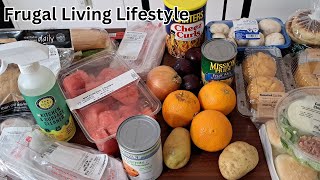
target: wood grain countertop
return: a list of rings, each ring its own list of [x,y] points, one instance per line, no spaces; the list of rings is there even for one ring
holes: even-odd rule
[[[209,179],[213,179],[217,180],[224,179],[221,174],[219,170],[218,163],[218,159],[221,151],[213,153],[203,151],[192,145],[192,151],[190,160],[186,166],[180,169],[176,170],[170,170],[164,164],[164,168],[162,174],[158,179],[182,179],[186,180],[191,179],[201,178],[201,180]],[[235,107],[233,112],[227,116],[230,121],[232,125],[233,131],[233,136],[231,142],[238,141],[244,141],[252,145],[257,148],[259,155],[259,162],[256,168],[250,172],[245,176],[241,179],[248,180],[270,180],[271,178],[262,146],[259,136],[258,131],[254,125],[248,117],[242,117]],[[74,137],[70,141],[70,142],[84,145],[96,148],[95,144],[89,142],[84,135],[79,127],[77,125],[77,131]],[[164,143],[172,128],[167,125],[163,119],[160,111],[156,118],[160,125],[161,129],[161,134],[162,144]],[[174,63],[174,59],[169,55],[165,52],[163,64],[170,65]]]

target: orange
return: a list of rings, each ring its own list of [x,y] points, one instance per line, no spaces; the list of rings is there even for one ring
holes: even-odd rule
[[[206,151],[211,152],[215,152],[223,149],[230,143],[232,136],[232,128],[231,124],[227,118],[224,114],[218,111],[214,110],[205,110],[196,115],[192,121],[190,131],[191,138],[194,144],[199,148]]]
[[[176,90],[168,95],[165,99],[163,103],[162,110],[162,114],[164,119],[167,123],[170,126],[174,128],[176,127],[180,127],[187,126],[192,120],[195,114],[199,112],[200,110],[200,104],[197,98],[192,92],[184,90]]]
[[[221,112],[226,115],[228,115],[235,108],[236,104],[236,95],[233,89],[228,85],[222,82],[216,81],[212,81],[201,88],[199,93],[198,96],[201,106],[204,110],[216,110]]]

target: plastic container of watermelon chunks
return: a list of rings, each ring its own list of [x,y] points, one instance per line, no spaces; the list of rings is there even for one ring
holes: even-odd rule
[[[89,141],[95,143],[100,151],[115,156],[119,154],[118,144],[115,138],[118,127],[123,121],[132,116],[139,115],[147,115],[153,117],[161,110],[161,102],[154,96],[134,70],[129,69],[120,56],[106,51],[101,52],[83,59],[70,67],[59,72],[58,81],[60,87],[66,99],[70,109],[82,130]]]

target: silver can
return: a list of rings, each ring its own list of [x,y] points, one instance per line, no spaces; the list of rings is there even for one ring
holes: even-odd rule
[[[157,179],[161,175],[163,168],[162,148],[160,134],[161,132],[159,123],[154,119],[148,116],[142,115],[137,115],[129,118],[122,123],[119,127],[116,135],[119,146],[122,159],[125,169],[132,180],[150,180]]]

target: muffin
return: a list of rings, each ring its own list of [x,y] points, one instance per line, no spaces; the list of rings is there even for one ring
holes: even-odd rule
[[[320,81],[317,77],[316,73],[314,72],[316,71],[320,72],[320,62],[308,62],[298,65],[298,66],[295,72],[294,77],[296,84],[298,87],[315,86],[320,86]]]
[[[266,54],[262,52],[257,52],[259,53],[253,54],[251,55],[246,58],[243,63],[243,73],[245,81],[249,84],[252,79],[259,76],[269,77],[271,78],[275,76],[276,74],[277,69],[275,60],[269,55]]]
[[[285,92],[285,88],[282,82],[275,77],[268,77],[261,76],[254,78],[250,83],[247,88],[247,94],[249,98],[251,104],[257,104],[259,96],[260,93],[269,92]]]

